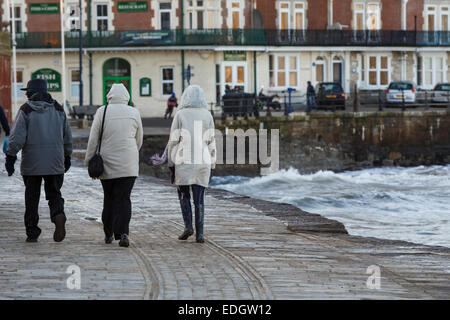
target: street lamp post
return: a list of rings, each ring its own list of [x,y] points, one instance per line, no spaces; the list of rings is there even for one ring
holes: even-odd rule
[[[17,73],[16,46],[16,42],[15,9],[15,5],[14,0],[11,0],[11,2],[9,6],[8,5],[10,14],[9,19],[11,23],[12,39],[13,62],[13,99],[11,109],[11,119],[15,119],[14,118],[17,112]]]
[[[83,87],[82,68],[83,70],[82,61],[82,0],[79,0],[79,8],[80,12],[79,17],[79,78],[79,107],[83,106]]]
[[[60,0],[60,14],[61,42],[61,48],[62,70],[62,104],[64,108],[66,105],[66,73],[65,52],[65,33],[64,20],[65,22],[64,15],[64,0]]]

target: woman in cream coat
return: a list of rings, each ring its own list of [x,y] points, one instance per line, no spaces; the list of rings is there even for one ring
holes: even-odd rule
[[[100,154],[104,162],[104,174],[100,177],[104,193],[104,200],[102,218],[105,235],[105,243],[111,243],[113,239],[120,240],[119,245],[125,247],[129,247],[129,224],[131,217],[131,204],[130,195],[136,179],[139,174],[139,153],[143,140],[143,132],[142,123],[139,111],[135,108],[129,106],[130,95],[123,84],[114,84],[108,94],[105,121]],[[105,106],[98,109],[94,119],[90,133],[85,160],[86,166],[97,150]]]
[[[195,212],[196,241],[200,243],[204,242],[203,234],[204,214],[204,199],[205,189],[209,184],[211,169],[215,167],[216,157],[216,148],[214,134],[214,120],[207,108],[207,104],[204,92],[199,86],[191,85],[186,89],[181,98],[180,105],[172,123],[168,152],[168,161],[169,167],[174,177],[174,182],[177,186],[181,209],[185,225],[185,229],[179,240],[186,240],[193,234],[192,217],[192,212],[190,198],[190,190],[192,190]]]

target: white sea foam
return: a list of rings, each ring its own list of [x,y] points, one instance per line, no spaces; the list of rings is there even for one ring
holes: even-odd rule
[[[432,245],[450,246],[450,166],[422,166],[410,168],[381,168],[335,173],[331,171],[322,171],[312,174],[302,175],[295,169],[282,170],[269,176],[250,178],[232,176],[226,177],[214,177],[212,183],[213,187],[225,189],[236,193],[272,201],[292,204],[307,211],[321,214],[329,218],[343,222],[350,233],[356,235],[402,240]]]

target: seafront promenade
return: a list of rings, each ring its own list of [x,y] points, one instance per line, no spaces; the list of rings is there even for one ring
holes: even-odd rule
[[[183,243],[177,239],[183,228],[176,190],[164,181],[144,176],[138,179],[132,196],[133,212],[130,237],[132,241],[130,248],[119,248],[117,242],[109,245],[104,243],[101,221],[102,193],[99,181],[92,181],[80,162],[76,161],[66,176],[62,190],[68,219],[66,240],[56,244],[52,238],[54,228],[49,219],[48,207],[42,191],[40,207],[40,225],[42,233],[38,243],[26,243],[23,222],[24,203],[23,196],[24,189],[17,162],[14,176],[8,177],[4,169],[4,159],[0,157],[0,190],[2,197],[0,211],[0,299],[292,299],[450,299],[450,249],[399,242],[348,236],[341,224],[308,214],[288,205],[273,204],[210,189],[206,197],[205,230],[206,243],[198,245],[193,238]],[[67,285],[70,270],[75,266],[79,268],[80,289]],[[375,266],[380,270],[380,288],[373,288],[373,274],[366,272]]]

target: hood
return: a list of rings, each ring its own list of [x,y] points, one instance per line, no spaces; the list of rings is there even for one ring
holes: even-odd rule
[[[43,112],[54,106],[55,101],[53,99],[50,94],[42,92],[38,92],[33,95],[27,102],[27,103],[34,111],[42,113]]]
[[[203,90],[200,86],[196,85],[190,85],[184,92],[180,100],[180,105],[177,109],[190,108],[203,108],[207,109],[208,107],[204,91]]]
[[[121,84],[113,84],[108,94],[107,93],[107,98],[108,104],[123,104],[128,105],[130,99],[130,95],[128,91],[124,85],[120,83]]]

